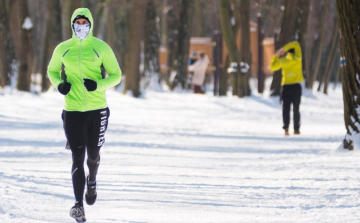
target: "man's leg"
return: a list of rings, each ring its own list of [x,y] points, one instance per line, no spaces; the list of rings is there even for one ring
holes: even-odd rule
[[[293,101],[293,108],[294,126],[294,130],[295,132],[299,132],[300,128],[300,105],[301,101],[302,89],[300,84],[296,84],[294,87]]]
[[[100,162],[100,149],[105,141],[105,134],[108,124],[108,120],[110,113],[109,109],[108,108],[100,110],[93,111],[91,123],[89,127],[88,132],[89,139],[87,145],[87,152],[88,158],[87,163],[89,170],[89,181],[96,181],[96,177],[98,169]]]
[[[72,161],[73,159],[72,168],[72,176],[73,188],[76,201],[76,203],[74,203],[80,205],[78,206],[83,206],[83,198],[85,183],[84,161],[85,157],[85,149],[84,147],[81,149],[72,150]]]
[[[80,206],[82,206],[85,183],[84,162],[85,157],[86,133],[87,120],[86,113],[78,112],[68,112],[64,111],[63,115],[64,125],[65,134],[72,152],[72,171],[71,169],[73,187],[76,203]]]
[[[93,111],[91,117],[91,123],[88,130],[89,139],[87,145],[87,152],[88,156],[87,163],[89,170],[89,175],[87,178],[87,190],[85,195],[86,201],[88,205],[93,205],[95,202],[97,197],[96,184],[96,178],[100,161],[100,155],[99,153],[101,148],[105,141],[105,132],[107,128],[108,122],[109,112],[109,108],[100,110]]]
[[[288,130],[290,121],[290,116],[291,100],[287,86],[284,86],[282,92],[282,110],[283,124],[283,128],[284,130]]]

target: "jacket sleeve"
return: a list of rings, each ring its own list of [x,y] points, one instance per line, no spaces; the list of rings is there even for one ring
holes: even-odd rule
[[[199,65],[200,63],[199,58],[196,62],[191,65],[188,66],[188,68],[190,72],[194,72]]]
[[[281,64],[279,56],[275,55],[274,55],[271,61],[270,66],[270,70],[275,71],[281,69]]]
[[[61,78],[61,69],[62,65],[61,56],[61,50],[59,46],[59,44],[55,49],[53,53],[52,57],[48,66],[48,72],[47,70],[48,76],[48,77],[50,80],[50,81],[55,88],[58,88],[58,85],[64,81]]]
[[[122,73],[114,53],[110,47],[106,44],[105,47],[103,55],[103,65],[105,69],[109,75],[106,79],[97,80],[98,87],[97,85],[97,90],[105,90],[109,88],[113,87],[120,83],[121,79],[121,75]]]
[[[302,55],[301,48],[299,42],[295,41],[293,42],[291,42],[287,44],[284,46],[284,50],[287,51],[293,48],[295,52],[295,58],[298,59],[302,59]]]

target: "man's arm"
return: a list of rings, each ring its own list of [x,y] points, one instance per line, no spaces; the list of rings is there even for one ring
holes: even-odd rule
[[[121,75],[122,73],[116,58],[115,55],[110,47],[106,44],[103,55],[103,65],[105,69],[109,75],[110,76],[104,79],[98,80],[97,81],[97,90],[105,90],[114,86],[115,86],[120,83],[121,79]]]
[[[61,69],[62,65],[61,58],[61,51],[59,46],[57,46],[54,51],[52,57],[48,66],[48,72],[47,70],[48,76],[48,77],[50,80],[50,81],[55,88],[58,88],[59,84],[63,83],[63,81],[61,78]]]
[[[295,41],[293,42],[291,42],[287,44],[283,47],[285,51],[287,51],[291,49],[294,49],[294,54],[297,59],[302,59],[302,55],[301,48],[299,42]]]
[[[281,69],[281,64],[279,56],[276,54],[275,54],[272,59],[270,65],[270,70],[275,71]]]

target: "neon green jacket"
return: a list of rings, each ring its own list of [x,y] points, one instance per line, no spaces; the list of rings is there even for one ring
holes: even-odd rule
[[[65,97],[64,111],[88,111],[106,108],[107,104],[105,94],[105,90],[118,84],[121,79],[121,70],[112,49],[103,41],[93,37],[93,29],[94,25],[91,13],[87,8],[80,8],[75,10],[71,19],[71,28],[73,24],[73,21],[77,15],[84,15],[89,19],[91,24],[90,31],[87,37],[83,40],[78,39],[73,32],[72,38],[59,44],[55,49],[48,67],[48,76],[52,84],[56,88],[58,88],[59,84],[65,81],[61,79],[61,71],[63,70],[66,75],[66,81],[72,84],[71,90]],[[88,92],[83,83],[83,78],[91,79],[97,82],[97,90],[90,92]],[[101,72],[102,67],[109,73],[107,79]]]
[[[287,51],[291,49],[295,49],[295,53],[287,53],[285,57],[279,58],[279,56],[275,55],[272,59],[270,66],[271,71],[275,71],[281,69],[282,69],[282,78],[281,85],[284,86],[282,85],[294,84],[303,82],[302,65],[302,54],[300,44],[296,41],[287,44],[283,47],[285,51]]]

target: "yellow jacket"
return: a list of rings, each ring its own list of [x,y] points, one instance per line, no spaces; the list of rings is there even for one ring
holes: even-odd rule
[[[282,77],[281,86],[286,85],[299,83],[303,82],[302,65],[302,54],[300,44],[296,41],[289,43],[284,46],[284,51],[289,51],[287,50],[294,49],[296,53],[286,53],[285,57],[278,58],[280,57],[276,55],[273,56],[270,66],[270,70],[275,71],[281,69],[282,69]]]

